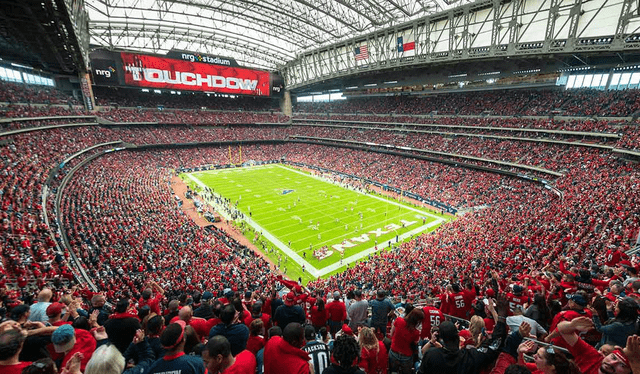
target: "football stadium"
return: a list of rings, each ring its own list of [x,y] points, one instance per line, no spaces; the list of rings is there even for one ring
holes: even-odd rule
[[[109,373],[256,374],[565,373],[640,373],[640,2],[627,0],[262,0],[6,0],[0,6],[0,358],[0,373]]]

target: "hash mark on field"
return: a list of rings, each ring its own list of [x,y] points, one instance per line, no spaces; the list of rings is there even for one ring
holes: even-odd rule
[[[261,195],[257,194],[255,195],[254,196],[254,197],[259,198],[261,198]],[[249,190],[248,192],[250,192]]]
[[[252,190],[250,189],[245,189],[246,192],[252,192]]]
[[[371,212],[375,213],[376,211],[377,210],[370,208],[365,209],[370,212]]]
[[[273,202],[271,200],[267,200],[263,202],[266,204],[273,204]]]

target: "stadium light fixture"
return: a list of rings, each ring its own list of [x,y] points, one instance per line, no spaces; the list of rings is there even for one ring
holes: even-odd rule
[[[383,82],[385,83],[383,84],[393,84],[398,83],[398,82],[394,80],[394,81]]]
[[[373,87],[378,85],[376,83],[372,83],[370,84],[365,84],[364,87]]]
[[[351,87],[346,87],[346,89],[356,89],[359,87],[357,86],[349,86]]]
[[[12,66],[20,68],[33,69],[32,67],[28,66],[15,63],[11,63]]]

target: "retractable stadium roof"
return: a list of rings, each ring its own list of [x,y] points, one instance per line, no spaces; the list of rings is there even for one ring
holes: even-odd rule
[[[228,0],[84,0],[89,17],[90,46],[117,50],[122,49],[161,54],[176,50],[229,57],[233,58],[242,66],[271,70],[277,69],[295,58],[297,54],[433,14],[470,2],[468,0]]]

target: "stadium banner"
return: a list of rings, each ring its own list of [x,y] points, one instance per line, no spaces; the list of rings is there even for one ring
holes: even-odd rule
[[[166,55],[166,57],[170,58],[183,60],[187,60],[191,62],[199,62],[217,65],[223,65],[233,67],[240,67],[240,66],[235,59],[228,57],[208,55],[209,54],[194,53],[186,51],[176,50],[170,50]]]
[[[113,86],[124,86],[145,88],[190,91],[271,97],[282,97],[284,93],[284,80],[278,73],[202,62],[193,62],[188,59],[177,59],[164,56],[102,50],[95,50],[90,55],[92,78],[94,85]]]
[[[80,74],[81,90],[85,107],[85,109],[89,111],[93,111],[95,106],[93,94],[90,84],[90,78],[88,73],[83,73],[85,74]]]
[[[159,57],[121,52],[121,56],[124,70],[125,85],[154,88],[199,91],[260,96],[270,96],[270,76],[269,72],[207,64]]]

